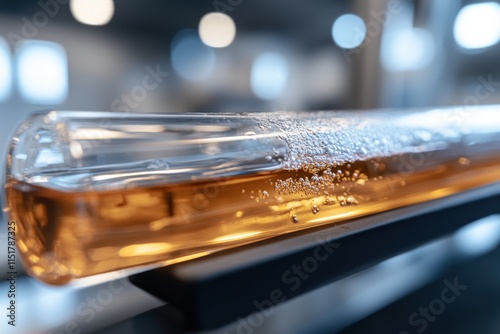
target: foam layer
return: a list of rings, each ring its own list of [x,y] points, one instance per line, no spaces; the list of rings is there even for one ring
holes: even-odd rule
[[[393,156],[399,154],[435,150],[438,146],[445,147],[447,141],[454,141],[460,135],[458,131],[448,127],[444,123],[439,126],[430,123],[428,127],[413,122],[411,117],[392,115],[388,113],[334,112],[316,112],[312,113],[268,113],[255,115],[264,131],[272,131],[281,133],[281,139],[287,142],[289,149],[281,164],[285,170],[303,170],[313,173],[333,167],[356,161],[364,161],[374,158]],[[421,118],[426,118],[423,113]]]

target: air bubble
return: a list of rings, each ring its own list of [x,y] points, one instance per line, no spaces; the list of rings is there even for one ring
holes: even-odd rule
[[[209,155],[216,155],[220,153],[221,153],[220,148],[218,145],[210,144],[212,145],[209,145],[202,150],[204,154]]]
[[[333,199],[335,198],[330,197],[326,197],[325,200],[325,204],[328,205],[332,205],[336,203],[337,202]]]
[[[348,196],[346,200],[346,204],[348,205],[359,204],[359,202],[352,196]]]
[[[460,164],[466,166],[470,165],[470,160],[464,157],[460,157],[458,161]]]

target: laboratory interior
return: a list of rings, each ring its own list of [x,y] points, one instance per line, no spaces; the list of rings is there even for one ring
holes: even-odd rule
[[[11,334],[229,334],[412,333],[500,334],[500,0],[312,0],[308,1],[262,0],[19,0],[0,3],[0,333]]]

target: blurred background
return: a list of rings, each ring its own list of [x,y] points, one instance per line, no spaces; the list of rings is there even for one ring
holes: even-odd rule
[[[0,153],[3,158],[15,126],[32,111],[41,109],[114,111],[119,112],[240,112],[251,111],[392,108],[426,107],[450,105],[472,111],[476,105],[500,103],[500,1],[364,0],[340,1],[316,0],[296,2],[281,0],[170,0],[166,1],[96,0],[36,0],[30,1],[1,1],[0,6]],[[89,296],[97,296],[108,285],[56,288],[48,287],[23,277],[18,288],[26,306],[20,306],[18,333],[69,333],[92,332],[159,306],[161,302],[128,285],[122,293],[101,312],[93,308],[96,322],[87,309]],[[423,248],[432,254],[441,254],[428,263],[414,254],[376,270],[378,280],[388,279],[392,273],[411,267],[415,271],[402,281],[399,296],[425,284],[423,273],[439,274],[435,269],[464,254],[451,238]],[[373,292],[367,299],[383,301],[350,318],[340,313],[328,319],[338,319],[335,326],[323,318],[315,321],[331,331],[338,330],[386,305],[397,297],[385,298]],[[370,276],[337,283],[347,284],[355,295]],[[492,251],[499,240],[493,238],[484,251],[468,253],[477,255]],[[332,287],[329,302],[337,302],[339,286]],[[0,284],[0,301],[3,308],[6,289]],[[2,223],[0,245],[4,243],[6,227]],[[1,255],[0,262],[3,277],[6,257]],[[47,312],[47,299],[56,308]],[[66,327],[74,317],[79,325]],[[17,332],[10,327],[1,333]],[[292,328],[278,328],[292,334]],[[489,235],[499,236],[487,229]],[[127,333],[124,326],[119,333]]]

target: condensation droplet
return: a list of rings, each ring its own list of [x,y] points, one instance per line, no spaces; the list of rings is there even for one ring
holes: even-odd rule
[[[207,146],[201,151],[205,154],[210,155],[216,155],[220,153],[220,148],[219,146],[214,144],[211,144]]]
[[[298,223],[299,221],[299,220],[296,214],[292,214],[291,217],[291,221],[294,223]]]
[[[154,160],[149,163],[147,167],[148,169],[159,170],[164,169],[168,169],[170,166],[168,162],[166,160],[158,159],[159,160]]]
[[[43,120],[45,124],[50,124],[48,123],[56,122],[58,119],[58,113],[54,111],[51,111],[45,116]]]
[[[314,205],[312,207],[311,205],[311,210],[313,214],[317,214],[320,210],[318,206]]]
[[[272,156],[268,155],[266,157],[265,155],[265,159],[268,161],[271,161],[273,159]]]

